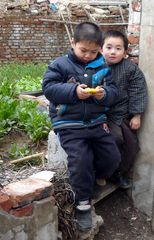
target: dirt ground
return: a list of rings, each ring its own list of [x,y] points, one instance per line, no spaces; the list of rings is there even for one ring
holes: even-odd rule
[[[151,225],[150,218],[142,213],[137,209],[133,206],[133,202],[128,196],[126,190],[121,190],[119,189],[114,192],[99,202],[95,206],[97,214],[102,216],[104,220],[104,225],[101,227],[99,232],[95,238],[95,240],[154,240],[154,235],[151,231]],[[4,139],[0,141],[0,160],[4,159],[9,160],[9,154],[8,154],[11,143],[18,143],[22,144],[22,142],[28,144],[28,146],[32,148],[32,153],[44,151],[47,151],[47,139],[40,143],[34,144],[29,140],[25,134],[19,131],[14,131],[7,135]],[[9,172],[8,173],[10,176]],[[1,174],[0,177],[1,179]],[[73,239],[68,239],[71,240]]]
[[[99,232],[95,238],[95,240],[152,240],[154,239],[154,235],[151,230],[151,225],[150,218],[144,214],[139,211],[138,209],[133,206],[133,203],[126,191],[126,190],[119,189],[114,192],[105,198],[95,205],[97,214],[102,216],[104,220],[104,225],[101,227]]]
[[[28,136],[22,131],[18,129],[15,129],[3,137],[4,138],[0,140],[0,160],[4,160],[4,163],[6,160],[6,162],[10,160],[14,160],[14,158],[10,156],[11,148],[11,146],[12,144],[16,144],[19,149],[21,148],[25,143],[29,150],[29,155],[32,154],[38,153],[39,152],[46,151],[47,153],[47,139],[41,140],[43,141],[34,142],[28,138]]]

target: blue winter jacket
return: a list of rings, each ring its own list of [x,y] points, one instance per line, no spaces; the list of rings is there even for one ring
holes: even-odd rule
[[[46,97],[50,102],[50,114],[52,122],[53,129],[56,130],[63,128],[79,128],[93,126],[106,122],[106,112],[110,106],[114,103],[117,97],[118,92],[116,86],[112,83],[110,70],[106,64],[103,57],[99,52],[96,59],[92,61],[87,64],[83,63],[77,58],[72,49],[67,54],[67,56],[63,56],[58,58],[48,66],[48,68],[44,75],[42,86],[43,92]],[[88,85],[88,87],[95,87],[99,85],[103,86],[105,92],[105,96],[101,100],[97,100],[96,98],[92,96],[85,100],[79,99],[76,93],[76,88],[79,84],[83,84],[83,83]]]

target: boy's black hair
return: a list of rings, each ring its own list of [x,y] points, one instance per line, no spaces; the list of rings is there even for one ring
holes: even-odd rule
[[[124,44],[124,49],[127,50],[128,48],[128,39],[126,35],[127,34],[125,34],[122,32],[115,30],[110,30],[108,31],[103,33],[103,46],[106,39],[111,37],[115,38],[119,38],[122,39],[122,40]]]
[[[90,22],[84,22],[79,24],[78,24],[75,29],[74,32],[74,42],[76,43],[81,41],[85,41],[94,42],[101,47],[102,47],[103,40],[102,36],[102,32],[98,25],[94,23]]]

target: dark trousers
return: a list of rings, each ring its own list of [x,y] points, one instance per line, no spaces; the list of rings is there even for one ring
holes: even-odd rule
[[[110,121],[109,125],[111,133],[115,139],[116,142],[118,147],[121,154],[121,162],[119,166],[119,170],[122,174],[126,174],[131,168],[132,167],[135,160],[135,158],[140,148],[139,147],[139,142],[137,137],[137,133],[135,130],[131,130],[129,126],[129,123],[125,122],[124,122],[119,126],[111,122]]]
[[[88,128],[76,129],[63,129],[59,131],[59,135],[61,144],[68,156],[68,166],[70,182],[72,188],[75,193],[76,197],[76,201],[79,201],[91,199],[92,196],[95,177],[100,178],[109,178],[118,167],[121,160],[120,153],[113,138],[109,132],[107,132],[103,129],[103,125],[99,125],[97,126]]]

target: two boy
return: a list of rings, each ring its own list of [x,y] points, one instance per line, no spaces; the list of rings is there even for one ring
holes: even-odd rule
[[[136,64],[125,58],[128,45],[127,37],[123,33],[116,31],[109,31],[102,37],[102,33],[98,26],[93,23],[85,22],[77,25],[72,42],[72,49],[69,50],[68,55],[57,58],[53,63],[49,65],[44,77],[43,84],[43,91],[45,95],[50,102],[50,114],[54,131],[59,135],[61,144],[68,156],[68,161],[69,179],[73,190],[75,194],[76,210],[76,216],[79,228],[83,231],[92,227],[91,206],[91,200],[96,179],[107,179],[112,177],[112,180],[125,188],[129,187],[129,183],[122,177],[130,168],[134,160],[136,154],[139,148],[136,134],[136,130],[141,126],[141,116],[145,110],[147,102],[147,89],[145,79],[143,74]],[[109,124],[113,137],[106,127],[107,116],[109,120]],[[102,47],[103,57],[100,53]],[[113,136],[117,142],[116,146]],[[112,71],[112,77],[111,75],[110,67]],[[122,155],[122,161],[120,165],[121,157]]]

